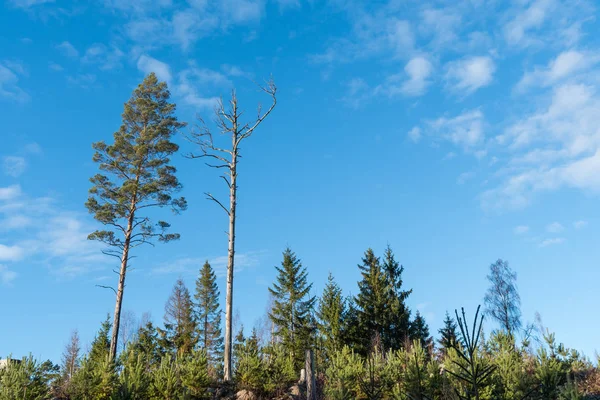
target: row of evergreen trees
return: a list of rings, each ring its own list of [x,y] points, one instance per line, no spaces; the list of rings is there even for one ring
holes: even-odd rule
[[[501,302],[496,310],[501,328],[485,340],[477,316],[472,327],[468,325],[464,313],[453,318],[448,312],[435,344],[424,319],[418,312],[412,317],[406,301],[413,291],[405,288],[402,278],[403,269],[388,246],[381,259],[369,248],[358,266],[361,272],[358,294],[347,298],[331,274],[320,298],[312,296],[307,270],[292,250],[286,249],[274,283],[268,288],[273,300],[268,311],[269,329],[253,329],[248,337],[240,327],[233,346],[234,380],[237,389],[247,389],[266,399],[282,395],[298,380],[307,348],[314,349],[321,398],[333,399],[580,399],[586,393],[600,394],[600,375],[590,362],[576,352],[556,343],[553,335],[542,331],[544,342],[537,344],[531,332],[518,343],[520,324],[516,288],[508,265],[500,260],[492,265],[490,279],[493,288],[513,288],[510,307]],[[180,278],[176,283],[166,305],[163,327],[149,321],[144,322],[115,359],[110,358],[111,323],[107,317],[86,354],[81,355],[79,339],[75,332],[66,348],[61,367],[50,362],[38,363],[30,357],[0,370],[0,399],[189,399],[220,398],[233,389],[222,383],[223,342],[221,327],[220,295],[213,269],[208,262],[200,269],[193,297]],[[512,321],[506,327],[501,321]]]

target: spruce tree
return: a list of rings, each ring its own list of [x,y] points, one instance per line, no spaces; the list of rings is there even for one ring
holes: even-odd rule
[[[379,258],[376,257],[372,249],[368,249],[365,253],[362,262],[359,266],[362,276],[362,280],[358,282],[359,292],[355,300],[358,311],[358,323],[361,343],[358,343],[356,348],[364,355],[373,343],[384,344],[381,342],[385,337],[390,321],[387,313],[389,306],[389,285],[386,275],[381,266]]]
[[[311,312],[316,301],[316,297],[308,295],[313,285],[307,282],[307,272],[291,248],[287,248],[283,253],[283,260],[280,267],[275,267],[278,272],[276,281],[269,290],[274,299],[273,308],[269,315],[275,326],[276,334],[280,339],[294,361],[294,365],[298,370],[304,360],[304,350],[310,346],[313,329],[311,325]]]
[[[134,354],[142,356],[147,366],[159,365],[162,357],[165,353],[165,349],[160,346],[158,332],[152,322],[148,321],[145,325],[141,326],[138,331],[135,340],[130,346]]]
[[[418,310],[415,317],[410,326],[410,336],[411,340],[418,340],[420,343],[423,349],[430,353],[433,343],[433,339],[430,335],[428,326],[425,320],[422,316]]]
[[[102,322],[101,328],[93,340],[91,346],[88,356],[91,362],[99,364],[105,360],[109,354],[110,350],[110,333],[111,329],[110,316],[107,315],[106,320]]]
[[[324,349],[328,358],[343,347],[343,327],[346,310],[346,302],[342,294],[342,290],[335,281],[333,275],[329,272],[328,280],[321,297],[319,301],[318,314],[320,335],[322,336]]]
[[[402,275],[404,268],[396,260],[389,244],[385,251],[382,266],[388,285],[388,306],[385,313],[385,322],[383,328],[383,336],[382,338],[385,348],[396,350],[402,348],[406,340],[409,336],[410,320],[410,311],[406,303],[408,296],[412,293],[412,289],[408,290],[403,290],[403,284]]]
[[[110,247],[103,252],[120,259],[119,278],[117,288],[110,288],[115,291],[116,299],[109,356],[114,359],[116,355],[125,280],[132,248],[156,240],[164,242],[179,238],[179,234],[165,233],[171,224],[160,220],[153,224],[147,209],[168,207],[177,212],[186,208],[185,199],[172,197],[181,187],[176,177],[176,169],[170,163],[170,157],[178,151],[179,146],[171,141],[176,132],[185,125],[174,116],[175,104],[169,102],[170,95],[165,82],[159,82],[155,74],[151,72],[134,91],[129,101],[125,103],[121,127],[114,135],[114,142],[111,146],[103,141],[92,144],[95,151],[93,161],[99,164],[101,172],[90,179],[92,184],[86,206],[95,219],[102,223],[106,229],[94,231],[87,238],[91,240],[99,240]]]
[[[165,324],[165,330],[159,330],[168,348],[178,356],[183,356],[191,353],[192,349],[196,346],[198,339],[196,332],[196,322],[193,313],[193,305],[189,291],[182,280],[178,279],[176,283],[165,307],[165,314],[164,318]]]
[[[457,325],[453,318],[452,318],[448,312],[446,312],[444,322],[444,326],[439,329],[440,338],[438,342],[442,349],[446,350],[451,348],[456,341],[458,336]]]
[[[198,324],[198,331],[199,343],[206,351],[209,364],[213,367],[222,358],[223,352],[223,338],[221,334],[221,312],[219,302],[220,293],[216,281],[216,275],[207,260],[200,271],[200,275],[196,281],[195,304],[195,317]]]

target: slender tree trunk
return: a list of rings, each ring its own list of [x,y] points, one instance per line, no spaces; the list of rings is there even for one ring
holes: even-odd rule
[[[314,360],[314,356],[313,351],[310,349],[306,350],[305,371],[306,380],[306,384],[307,400],[317,400],[316,392],[315,375]]]
[[[228,267],[227,266],[226,306],[226,322],[225,337],[224,360],[224,381],[230,381],[232,378],[232,308],[233,286],[234,265],[235,245],[236,194],[237,190],[236,181],[237,175],[236,171],[237,157],[237,125],[234,121],[233,148],[230,169],[230,196],[229,219]]]
[[[120,324],[120,319],[123,295],[124,290],[128,259],[128,255],[130,244],[131,236],[133,228],[134,214],[135,213],[131,212],[128,220],[128,224],[126,232],[121,262],[118,287],[117,286],[116,301],[113,323],[109,357],[112,361],[116,358],[117,350],[118,336]]]

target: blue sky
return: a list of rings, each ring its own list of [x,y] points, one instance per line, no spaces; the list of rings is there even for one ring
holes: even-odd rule
[[[85,239],[98,226],[83,207],[96,166],[91,162],[93,141],[108,140],[119,126],[123,104],[145,74],[152,71],[168,83],[181,120],[193,126],[198,115],[210,120],[215,101],[235,86],[249,118],[262,98],[254,85],[272,74],[279,88],[278,108],[244,146],[239,175],[238,253],[234,305],[244,325],[250,328],[264,314],[274,267],[289,244],[308,269],[315,295],[320,293],[330,270],[348,294],[357,292],[358,264],[368,246],[381,255],[388,242],[405,268],[404,283],[414,289],[408,304],[425,315],[433,333],[440,327],[445,311],[464,306],[472,312],[485,296],[487,267],[498,258],[506,259],[517,272],[524,320],[533,322],[536,311],[560,341],[593,357],[600,329],[598,292],[600,159],[600,46],[594,1],[529,0],[349,1],[330,0],[116,1],[7,0],[1,5],[0,20],[0,298],[0,356],[32,354],[58,361],[72,329],[78,329],[84,343],[89,343],[114,302],[111,292],[94,286],[116,283],[112,262],[101,255],[98,245]],[[208,258],[217,271],[223,294],[227,222],[224,213],[202,195],[206,190],[223,197],[227,193],[216,173],[197,160],[174,158],[190,207],[183,215],[169,218],[174,230],[182,233],[181,241],[138,251],[125,293],[124,310],[139,317],[149,311],[154,321],[162,324],[164,305],[176,279],[181,276],[191,289],[200,265]],[[184,153],[195,149],[181,137],[177,139]]]

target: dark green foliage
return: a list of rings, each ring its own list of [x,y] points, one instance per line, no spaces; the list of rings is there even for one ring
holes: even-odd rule
[[[294,361],[295,366],[298,371],[304,363],[304,350],[312,346],[314,330],[311,313],[316,301],[315,297],[309,295],[312,285],[308,283],[306,270],[291,249],[287,248],[283,254],[283,260],[280,267],[274,267],[279,271],[275,282],[269,290],[275,300],[269,316],[276,328],[276,334],[280,339]]]
[[[356,348],[361,354],[366,355],[372,344],[375,340],[379,345],[386,335],[387,324],[389,321],[386,312],[389,300],[388,293],[389,288],[386,276],[380,264],[379,258],[376,257],[372,249],[368,249],[365,253],[362,262],[359,266],[362,276],[362,280],[358,282],[359,292],[355,300],[358,312],[358,324],[360,333],[359,338],[361,342],[357,344]]]
[[[361,392],[360,385],[360,379],[364,372],[364,363],[360,356],[352,351],[347,345],[340,350],[331,355],[331,360],[326,371],[327,381],[325,393],[327,399],[338,400],[351,400],[358,399]]]
[[[386,318],[382,340],[386,349],[399,349],[403,347],[405,341],[409,338],[410,320],[410,311],[405,303],[412,290],[403,290],[403,285],[402,274],[405,268],[396,261],[390,246],[388,246],[384,254],[382,267],[389,287],[388,301],[389,305],[385,314]]]
[[[111,327],[110,318],[111,317],[107,316],[106,320],[102,322],[101,328],[95,337],[91,345],[91,348],[88,357],[92,362],[99,363],[103,362],[109,354],[110,346],[110,337]]]
[[[143,359],[147,367],[150,367],[159,364],[164,353],[164,349],[159,344],[159,339],[158,332],[151,321],[148,321],[145,325],[140,327],[134,340],[134,341],[129,344],[128,348],[133,354],[142,356]]]
[[[457,328],[457,324],[447,311],[446,313],[443,327],[438,331],[440,335],[438,342],[441,348],[444,350],[451,348],[453,343],[456,343],[458,335]]]
[[[358,324],[354,327],[349,326],[350,336],[354,336],[357,341],[352,343],[357,350],[365,356],[374,343],[384,350],[401,348],[410,335],[410,312],[405,303],[412,290],[407,291],[402,289],[403,284],[402,275],[404,269],[396,260],[389,245],[385,252],[383,265],[371,248],[367,250],[359,267],[362,277],[358,284],[359,292],[355,299],[356,311],[356,320],[349,319],[349,324]]]
[[[159,330],[167,349],[178,356],[182,356],[190,354],[198,342],[198,338],[196,330],[196,323],[193,311],[193,305],[190,294],[183,281],[178,279],[173,289],[165,308],[165,314],[164,318],[165,324],[165,330]]]
[[[199,343],[206,350],[211,369],[216,376],[216,365],[222,359],[223,353],[223,338],[221,332],[221,312],[219,304],[219,299],[220,293],[216,281],[216,276],[211,266],[207,261],[200,271],[200,275],[196,281],[195,304],[195,317],[197,322]]]
[[[429,333],[429,329],[427,324],[425,320],[422,316],[418,310],[415,317],[410,326],[410,336],[411,340],[418,340],[423,349],[425,349],[428,354],[432,353],[433,339]]]
[[[330,273],[322,295],[319,301],[319,305],[317,314],[319,321],[319,330],[321,334],[326,358],[330,355],[341,349],[343,345],[343,336],[344,320],[346,316],[346,301],[342,294],[342,290],[335,281],[331,273]]]

